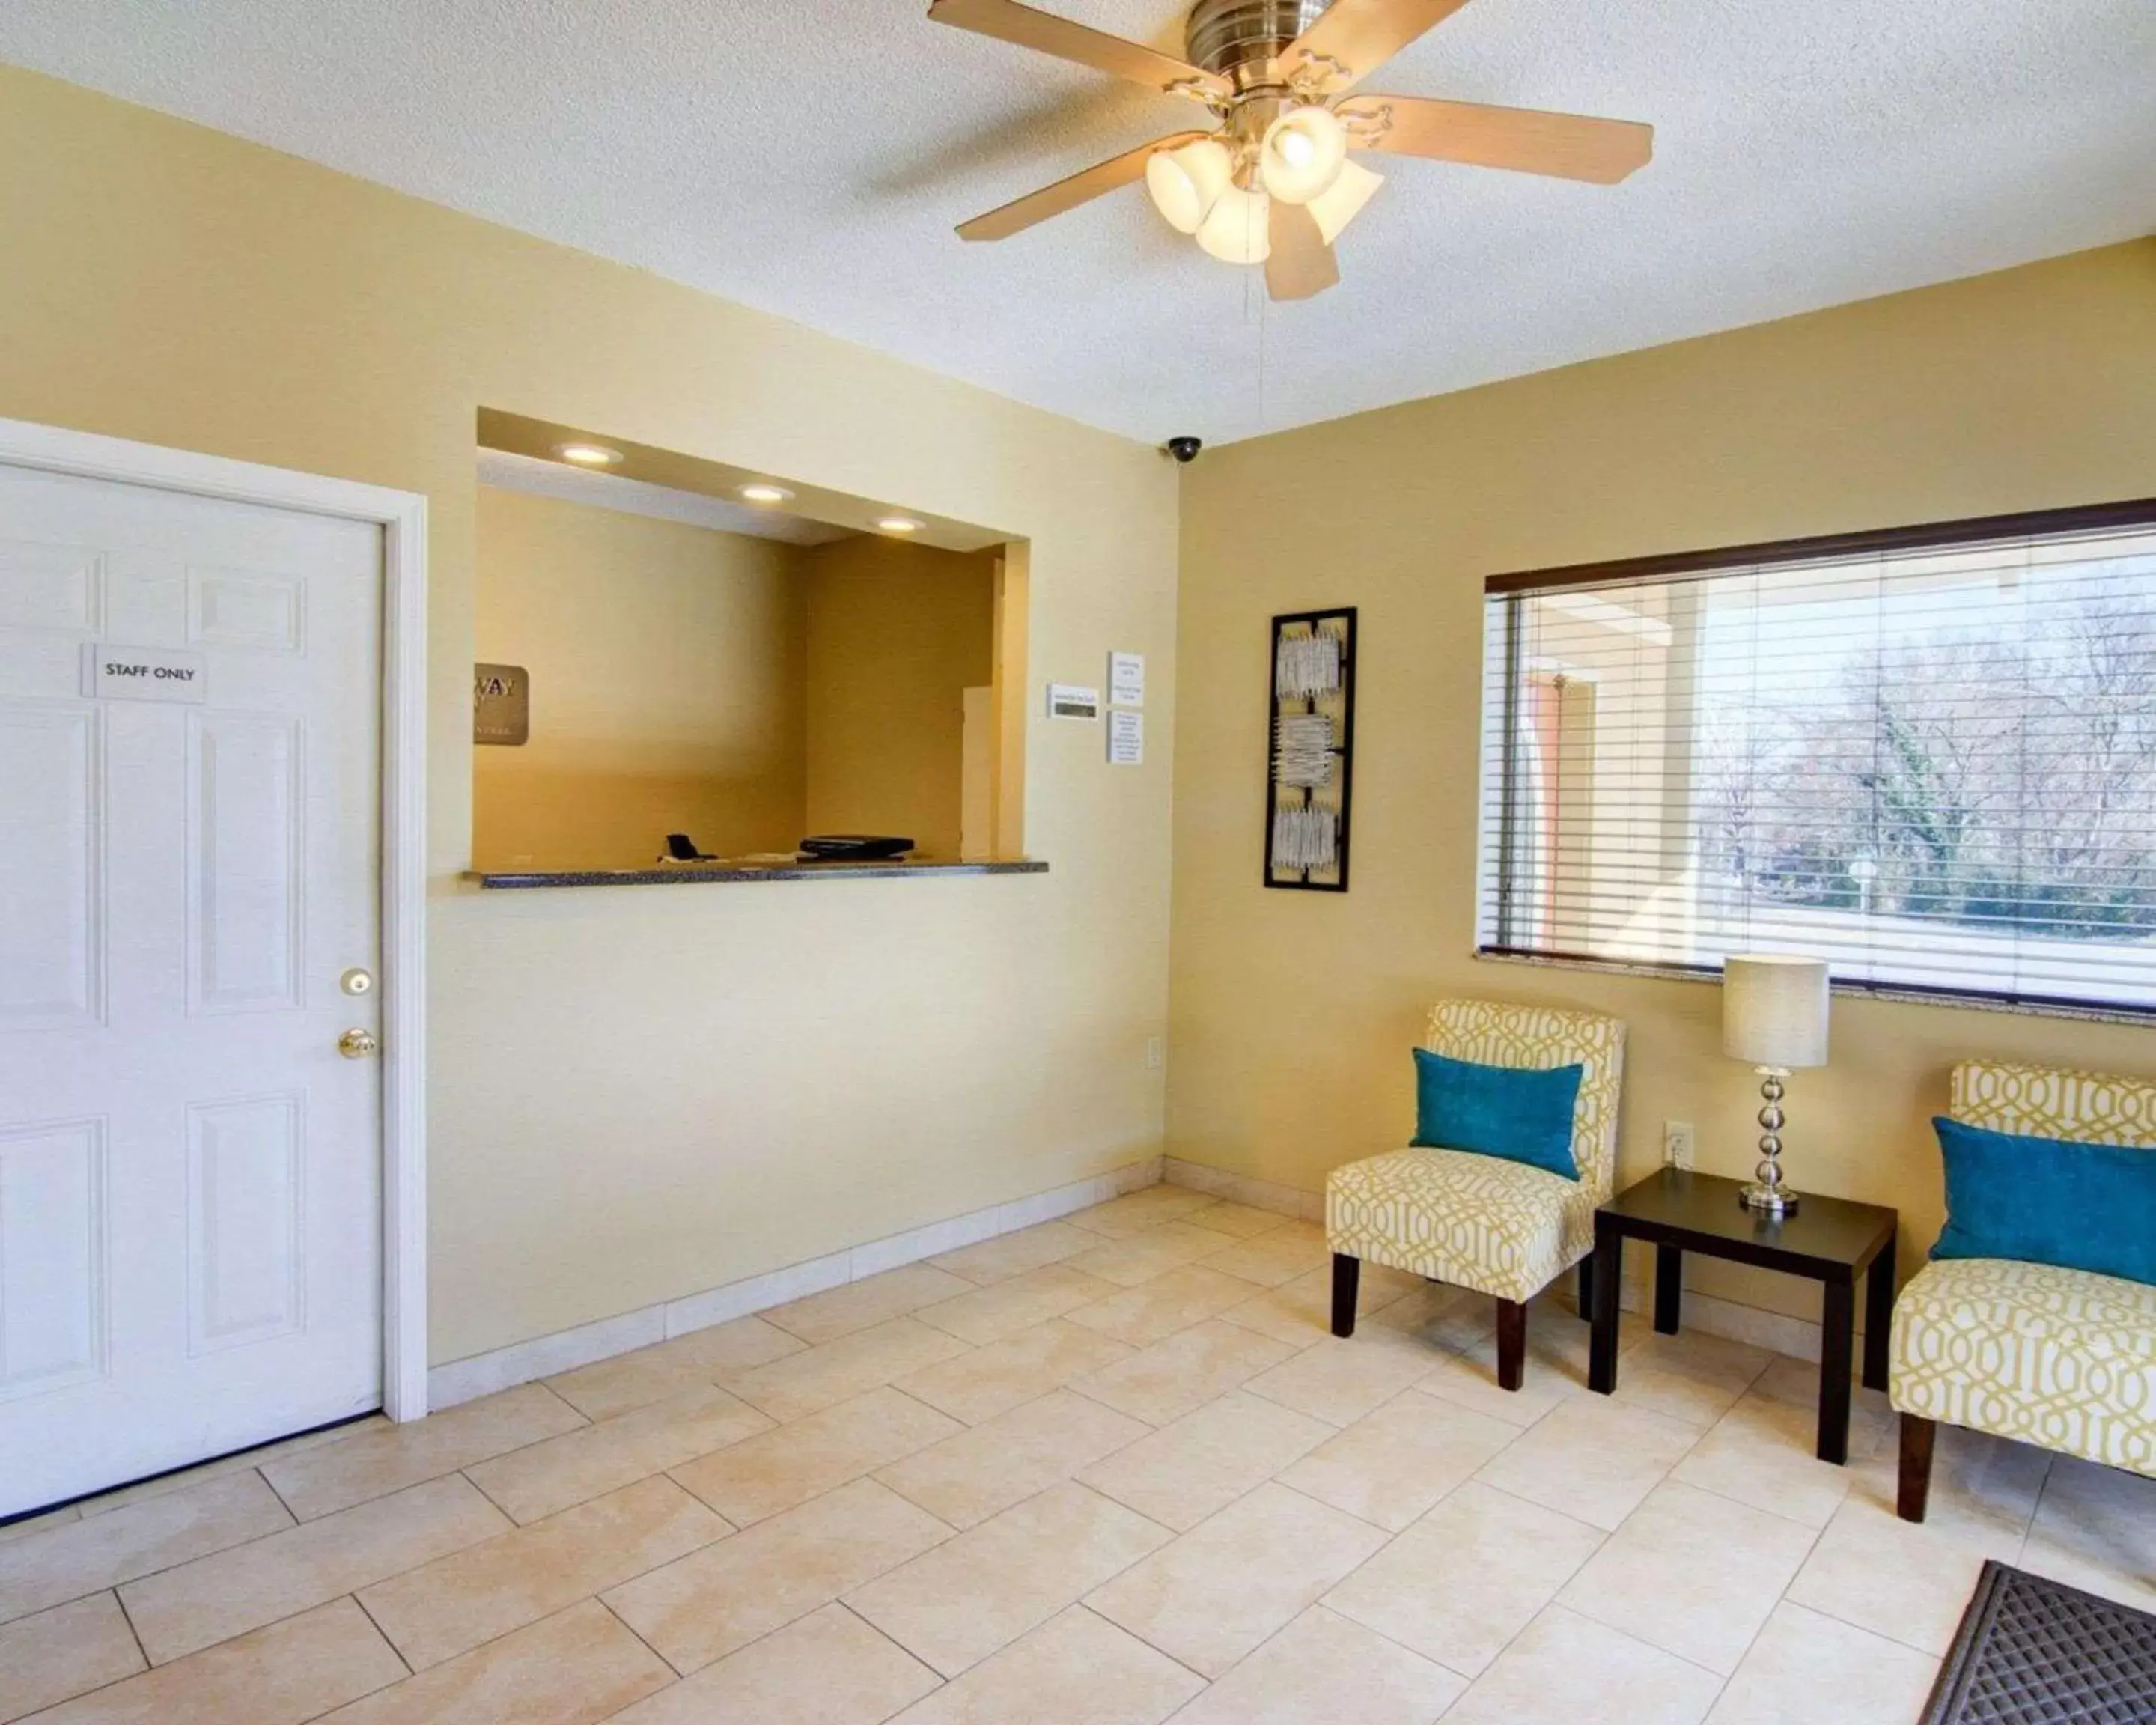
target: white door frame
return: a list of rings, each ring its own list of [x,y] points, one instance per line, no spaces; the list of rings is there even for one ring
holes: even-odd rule
[[[417,1419],[427,1413],[425,1006],[426,498],[422,495],[50,426],[0,418],[0,463],[374,524],[382,529],[383,570],[381,767],[381,937],[383,1387],[385,1412],[394,1420]]]

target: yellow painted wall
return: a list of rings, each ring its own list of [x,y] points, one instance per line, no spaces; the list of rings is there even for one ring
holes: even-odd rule
[[[1472,959],[1481,581],[1490,572],[2156,494],[2156,241],[2145,241],[1439,398],[1208,452],[1183,478],[1169,1137],[1172,1154],[1313,1191],[1334,1164],[1406,1142],[1413,1117],[1409,1053],[1429,1001],[1446,993],[1585,1007],[1622,1015],[1631,1026],[1620,1173],[1636,1178],[1656,1165],[1665,1117],[1695,1122],[1702,1168],[1741,1175],[1753,1160],[1755,1080],[1718,1052],[1719,991],[1712,985],[1479,963]],[[2156,1075],[2156,1038],[2146,1029],[1837,998],[1831,1065],[1792,1081],[1787,1164],[1793,1185],[1897,1205],[1906,1271],[1933,1239],[1942,1213],[1938,1158],[1928,1127],[1958,1056],[2005,1055]],[[1343,603],[1361,607],[1352,892],[1336,897],[1260,889],[1268,615]],[[1789,1312],[1816,1314],[1816,1297],[1788,1279],[1707,1268],[1694,1284]]]
[[[686,831],[711,855],[791,850],[803,832],[806,589],[800,549],[776,542],[482,485],[478,491],[475,653],[480,660],[523,665],[534,691],[528,743],[474,747],[474,862],[478,868],[617,868],[649,865],[671,831]]]
[[[429,957],[432,1353],[444,1361],[671,1297],[1109,1169],[1159,1150],[1163,1095],[1142,1051],[1165,1015],[1177,487],[1158,453],[739,306],[41,77],[0,69],[0,414],[417,490],[430,500]],[[458,879],[471,857],[470,668],[475,656],[475,413],[482,403],[1029,536],[1029,691],[1051,678],[1095,681],[1111,648],[1149,654],[1154,706],[1147,768],[1111,772],[1091,727],[1032,726],[1026,734],[1025,841],[1049,875],[480,894]]]
[[[918,855],[955,859],[959,855],[963,770],[963,691],[990,681],[995,553],[965,554],[862,536],[808,548],[801,559],[807,590],[807,833],[893,834],[914,838]]]

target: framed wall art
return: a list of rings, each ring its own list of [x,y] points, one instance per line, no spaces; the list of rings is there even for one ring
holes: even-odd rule
[[[1272,649],[1264,886],[1273,888],[1345,892],[1349,875],[1357,612],[1350,607],[1277,615],[1271,619]]]

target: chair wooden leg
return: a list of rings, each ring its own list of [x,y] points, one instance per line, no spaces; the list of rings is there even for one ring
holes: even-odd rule
[[[1527,1308],[1525,1303],[1498,1299],[1496,1332],[1498,1360],[1498,1380],[1502,1389],[1517,1392],[1522,1386],[1527,1337]]]
[[[1353,1336],[1356,1321],[1359,1283],[1360,1259],[1344,1254],[1332,1254],[1332,1332],[1336,1337],[1347,1338]]]
[[[1936,1421],[1906,1412],[1900,1414],[1900,1445],[1897,1513],[1906,1522],[1922,1522],[1925,1520],[1937,1430]]]

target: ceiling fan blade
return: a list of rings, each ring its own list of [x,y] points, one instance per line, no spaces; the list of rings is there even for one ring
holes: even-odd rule
[[[1333,251],[1322,238],[1317,220],[1307,208],[1284,203],[1276,198],[1270,201],[1269,218],[1269,253],[1265,267],[1268,295],[1275,300],[1307,300],[1337,284],[1340,276]]]
[[[961,224],[956,232],[968,241],[992,241],[1004,238],[1143,177],[1148,159],[1158,151],[1175,147],[1209,134],[1194,131],[1171,134],[1094,166]]]
[[[1004,40],[1170,93],[1225,96],[1232,93],[1225,80],[1147,47],[1008,0],[932,0],[927,15],[932,20]]]
[[[1642,123],[1430,99],[1373,95],[1353,97],[1336,110],[1349,129],[1351,146],[1607,184],[1622,180],[1651,159],[1653,127]]]
[[[1463,6],[1466,0],[1334,0],[1330,8],[1282,54],[1277,64],[1283,74],[1308,69],[1323,88],[1337,91],[1351,86]]]

